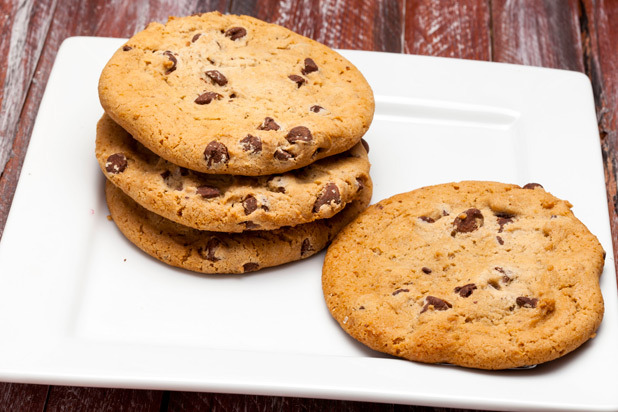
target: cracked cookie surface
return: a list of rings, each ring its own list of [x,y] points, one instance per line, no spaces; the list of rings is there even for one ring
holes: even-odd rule
[[[165,24],[153,23],[130,39],[112,57],[102,72],[99,83],[99,95],[102,106],[113,119],[149,149],[171,162],[189,169],[211,174],[266,175],[300,168],[322,158],[343,152],[358,143],[372,121],[374,110],[374,98],[370,87],[362,75],[350,62],[328,47],[276,25],[245,16],[222,15],[215,12],[200,15],[171,19]]]
[[[269,231],[254,231],[239,233],[226,233],[202,231],[178,224],[146,210],[110,182],[106,180],[106,199],[113,220],[123,234],[133,243],[145,252],[164,263],[196,272],[212,274],[227,274],[253,272],[261,269],[307,258],[323,249],[338,231],[358,215],[370,202],[372,191],[372,184],[370,179],[362,190],[358,199],[350,204],[334,217],[292,227],[287,227]]]
[[[183,225],[203,230],[226,232],[241,232],[247,230],[270,230],[285,226],[293,226],[333,216],[358,197],[361,190],[368,182],[370,166],[365,147],[360,143],[343,153],[319,160],[300,169],[270,176],[256,176],[210,175],[188,170],[160,158],[135,140],[108,116],[104,115],[97,126],[96,155],[105,176],[141,205],[151,211]]]
[[[459,182],[427,187],[391,197],[373,205],[341,232],[328,249],[323,270],[323,291],[328,308],[344,330],[354,338],[376,350],[411,360],[430,363],[446,363],[482,369],[502,369],[533,365],[557,358],[575,349],[594,336],[603,316],[603,301],[599,285],[605,254],[597,239],[571,212],[571,204],[548,193],[538,184],[520,186],[489,182]]]

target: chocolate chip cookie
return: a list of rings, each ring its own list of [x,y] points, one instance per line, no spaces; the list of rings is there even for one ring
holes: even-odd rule
[[[571,204],[548,193],[538,184],[520,186],[489,182],[459,182],[427,187],[391,197],[370,207],[338,235],[327,252],[323,272],[323,290],[327,305],[333,316],[347,333],[373,349],[415,361],[434,363],[446,363],[482,369],[498,369],[528,366],[552,360],[572,351],[594,336],[602,318],[604,309],[599,280],[604,264],[604,252],[596,237],[570,212]]]
[[[104,115],[97,126],[96,155],[105,176],[146,209],[183,225],[203,230],[227,232],[241,232],[247,230],[270,230],[285,226],[293,226],[333,216],[358,197],[360,192],[368,183],[370,166],[365,147],[359,143],[351,149],[343,153],[319,160],[303,168],[277,175],[251,177],[227,175],[211,175],[189,170],[162,159],[135,140],[108,116]]]
[[[170,18],[166,24],[153,23],[130,39],[112,57],[100,76],[99,95],[102,106],[111,117],[146,147],[170,162],[189,169],[211,174],[264,175],[280,173],[305,166],[319,159],[348,150],[358,142],[370,125],[374,111],[374,101],[371,89],[364,77],[350,62],[328,47],[276,25],[245,16],[224,15],[215,12],[180,18]]]
[[[370,202],[372,190],[371,180],[367,180],[359,198],[334,217],[292,227],[281,228],[273,231],[256,231],[240,233],[225,233],[202,231],[178,224],[146,210],[110,182],[106,181],[106,194],[108,206],[113,220],[124,235],[138,247],[150,255],[170,265],[202,273],[245,273],[310,257],[324,248],[337,232],[361,212]]]

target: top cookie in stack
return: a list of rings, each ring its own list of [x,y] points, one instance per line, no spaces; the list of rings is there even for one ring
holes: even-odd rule
[[[330,48],[278,26],[245,16],[222,15],[216,12],[181,18],[171,18],[166,24],[152,23],[144,30],[133,37],[115,53],[102,72],[99,85],[99,96],[105,112],[136,139],[159,156],[179,166],[204,173],[258,176],[285,172],[308,165],[319,159],[348,150],[361,140],[372,120],[375,105],[371,88],[360,72],[348,61]]]

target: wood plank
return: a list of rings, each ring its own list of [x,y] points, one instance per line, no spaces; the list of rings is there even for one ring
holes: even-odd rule
[[[0,2],[0,33],[6,34],[11,32],[11,28],[14,20],[14,8],[16,4],[15,2],[4,1],[6,2]],[[11,36],[7,35],[0,36],[0,52],[2,56],[8,56],[10,47],[10,42]],[[0,67],[0,88],[3,92],[0,95],[0,105],[5,96],[4,97],[4,86],[6,79],[7,70],[8,64],[2,64]]]
[[[580,71],[584,71],[579,20],[579,10],[577,0],[558,1],[552,0],[492,0],[493,61]]]
[[[281,25],[301,34],[334,48],[369,50],[396,52],[402,52],[402,43],[403,13],[401,0],[385,0],[376,2],[371,0],[324,0],[319,2],[308,0],[301,1],[289,0],[280,1],[276,0],[233,0],[230,12],[234,14],[244,14],[253,16],[263,20]]]
[[[57,386],[52,386],[50,391],[45,409],[46,412],[65,411],[114,411],[159,412],[163,392],[159,391],[120,389],[92,388]]]
[[[8,32],[8,36],[2,36],[3,40],[0,44],[0,50],[6,58],[6,64],[0,72],[2,87],[0,110],[0,175],[1,175],[10,156],[16,129],[21,111],[23,105],[49,29],[56,4],[56,0],[25,0],[9,2],[12,6],[9,15],[5,16],[3,23],[3,34]],[[3,4],[2,11],[8,11],[7,4]]]
[[[480,60],[491,60],[490,24],[490,11],[489,2],[485,0],[420,0],[416,1],[407,1],[405,9],[405,34],[404,53]]]
[[[34,412],[39,411],[44,411],[48,390],[48,386],[44,385],[34,385],[10,383],[0,383],[0,410],[25,411],[30,411]]]
[[[582,2],[581,19],[585,68],[588,75],[591,79],[595,98],[598,122],[605,169],[605,175],[614,249],[614,256],[618,256],[616,252],[618,245],[618,164],[618,118],[618,24],[618,2],[602,0],[586,0]]]
[[[88,4],[79,8],[78,16],[75,16],[70,7],[61,12],[76,23],[77,35],[88,35],[112,37],[129,37],[146,27],[149,22],[156,21],[165,23],[169,16],[183,16],[217,10],[225,13],[229,7],[229,0],[197,0],[175,1],[160,1],[156,2],[115,0],[111,1],[87,0]],[[79,24],[80,21],[96,23],[91,27],[87,24]]]
[[[169,401],[167,405],[167,412],[209,411],[214,412],[235,412],[239,411],[250,412],[263,412],[267,411],[290,412],[300,411],[309,412],[336,411],[342,412],[465,412],[460,409],[451,409],[387,404],[364,402],[298,398],[292,397],[277,397],[246,395],[218,394],[211,394],[191,392],[170,392]]]

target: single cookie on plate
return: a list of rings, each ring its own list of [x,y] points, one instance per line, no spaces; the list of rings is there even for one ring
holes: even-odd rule
[[[279,173],[305,166],[319,159],[345,151],[358,143],[372,121],[374,110],[374,100],[371,88],[360,72],[346,59],[326,46],[279,26],[245,16],[225,15],[214,12],[179,18],[170,18],[166,24],[152,23],[134,36],[112,56],[102,72],[99,83],[99,95],[102,106],[111,117],[145,146],[170,162],[194,170],[210,174],[265,175]]]
[[[106,199],[113,220],[123,234],[134,244],[148,254],[170,265],[201,273],[245,273],[310,257],[324,248],[341,229],[367,207],[370,201],[372,192],[372,182],[368,179],[358,199],[347,206],[334,217],[292,227],[287,227],[269,231],[255,231],[240,233],[227,233],[203,231],[186,227],[148,211],[139,205],[109,181],[106,181]]]
[[[604,306],[598,280],[604,267],[604,252],[596,237],[570,212],[571,204],[555,197],[536,184],[520,186],[498,183],[469,181],[427,187],[394,196],[371,206],[337,236],[328,250],[323,269],[323,291],[328,308],[344,330],[354,338],[376,350],[415,361],[431,363],[446,363],[475,368],[500,369],[533,365],[557,358],[575,349],[594,336],[603,316]]]
[[[285,226],[293,226],[333,216],[358,197],[360,190],[368,183],[370,166],[365,147],[360,143],[343,153],[320,160],[300,169],[277,175],[252,177],[227,175],[210,175],[191,171],[164,160],[147,149],[134,139],[108,116],[104,115],[97,126],[96,155],[105,176],[146,209],[186,226],[204,230],[227,232],[241,232],[247,230],[270,230]]]

